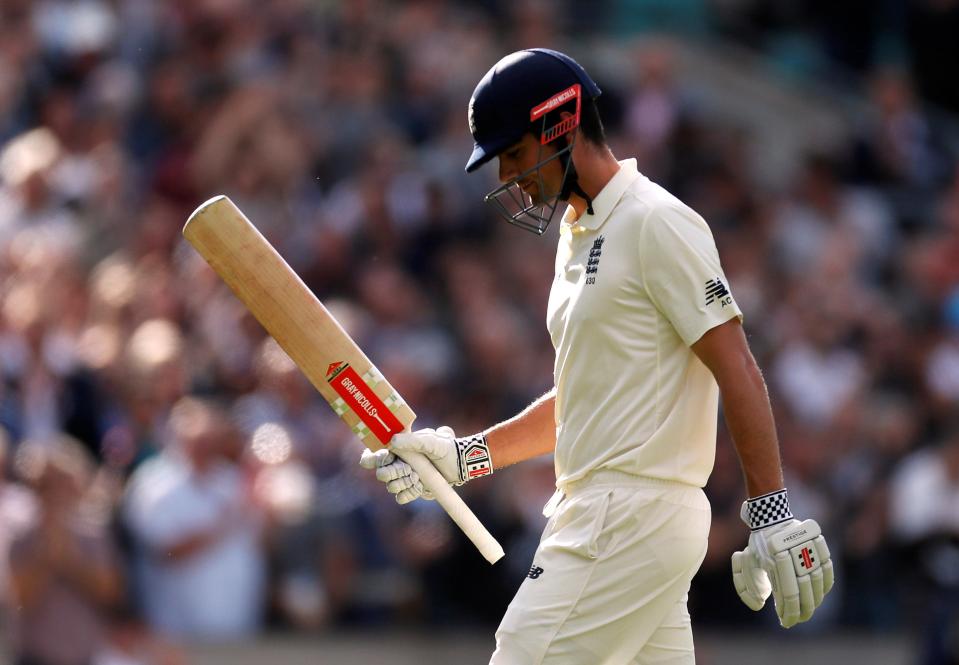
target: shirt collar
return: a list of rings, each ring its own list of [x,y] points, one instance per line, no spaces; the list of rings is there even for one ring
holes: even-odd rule
[[[568,207],[562,218],[562,224],[569,227],[575,232],[580,229],[596,230],[603,225],[626,190],[639,176],[636,159],[633,158],[619,161],[620,167],[616,174],[611,178],[592,202],[593,214],[585,213],[577,220],[573,219],[575,212],[572,206]]]

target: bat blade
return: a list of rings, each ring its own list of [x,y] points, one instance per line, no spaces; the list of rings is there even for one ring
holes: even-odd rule
[[[208,200],[192,214],[182,233],[285,351],[313,385],[368,448],[376,450],[388,443],[392,435],[413,424],[415,414],[315,295],[237,207],[225,195]]]
[[[217,196],[205,202],[191,215],[183,229],[186,238],[298,366],[311,383],[368,448],[377,450],[388,444],[393,435],[411,427],[416,415],[326,308],[272,246],[227,196]],[[425,486],[491,564],[504,555],[501,547],[429,461],[421,455],[405,453],[401,456],[416,470]]]

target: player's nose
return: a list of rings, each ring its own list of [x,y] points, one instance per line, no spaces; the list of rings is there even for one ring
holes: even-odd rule
[[[502,157],[498,157],[498,178],[501,183],[505,183],[513,179],[517,176],[515,165],[512,160]]]

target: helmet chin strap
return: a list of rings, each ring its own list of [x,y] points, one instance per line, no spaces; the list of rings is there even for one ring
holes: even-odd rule
[[[592,207],[592,199],[582,188],[578,180],[578,174],[571,158],[572,154],[572,145],[570,150],[561,154],[559,158],[566,173],[566,177],[563,184],[559,197],[561,200],[568,201],[571,194],[575,194],[584,199],[587,205],[586,212],[591,215],[595,213]]]

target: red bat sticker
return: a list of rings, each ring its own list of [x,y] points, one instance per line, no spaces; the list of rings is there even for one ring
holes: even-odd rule
[[[332,363],[328,372],[330,384],[351,409],[371,431],[382,444],[387,445],[393,436],[403,430],[404,426],[375,393],[371,387],[347,364]]]

